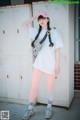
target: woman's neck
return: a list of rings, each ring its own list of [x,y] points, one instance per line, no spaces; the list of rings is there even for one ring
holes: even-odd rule
[[[43,26],[42,29],[47,29],[47,26]]]

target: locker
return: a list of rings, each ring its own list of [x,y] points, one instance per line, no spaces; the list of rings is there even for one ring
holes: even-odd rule
[[[5,79],[5,71],[4,60],[4,56],[1,56],[0,54],[0,97],[7,97],[7,87],[6,83],[7,83]]]
[[[3,40],[2,27],[2,20],[3,12],[4,11],[0,10],[0,56],[2,53],[2,46]]]
[[[14,28],[15,26],[14,30],[15,28],[15,33],[16,37],[14,41],[15,41],[15,47],[16,45],[14,53],[16,53],[18,55],[26,55],[26,51],[27,53],[30,49],[30,41],[28,37],[28,32],[25,31],[22,27],[22,23],[31,16],[29,14],[29,9],[26,9],[26,7],[22,7],[22,9],[20,7],[14,8],[13,12],[14,10]]]
[[[0,35],[0,99],[5,101],[6,99],[14,102],[17,101],[23,100],[27,101],[30,89],[32,78],[32,55],[31,42],[28,37],[28,32],[27,32],[23,29],[22,24],[26,19],[30,18],[31,13],[29,5],[26,5],[22,6],[5,8],[1,8],[0,11],[0,27],[1,25],[0,33],[1,37]],[[2,49],[2,53],[1,51]],[[4,100],[3,98],[4,96]]]
[[[2,17],[1,18],[2,20],[1,27],[2,25],[1,29],[1,33],[3,37],[2,46],[2,54],[6,54],[4,55],[9,54],[10,54],[11,51],[12,53],[12,49],[11,49],[14,44],[13,35],[15,39],[15,36],[13,24],[13,18],[12,14],[13,10],[9,8],[10,9],[7,8],[5,9],[1,9],[2,13]],[[4,50],[4,48],[5,48],[5,49]]]

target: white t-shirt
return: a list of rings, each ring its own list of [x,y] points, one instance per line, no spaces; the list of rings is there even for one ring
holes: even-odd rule
[[[33,67],[38,69],[45,73],[54,74],[56,73],[54,73],[55,65],[55,61],[56,63],[55,58],[55,49],[63,47],[63,43],[60,35],[57,30],[53,28],[52,30],[51,28],[51,39],[54,44],[54,46],[53,47],[49,47],[49,40],[48,35],[46,39],[42,44],[42,47],[37,57],[36,58],[34,64],[33,62]],[[30,27],[29,25],[29,34],[30,38],[34,40],[36,35],[38,32],[38,28]],[[41,41],[44,36],[47,30],[46,29],[42,29],[41,33],[40,34],[38,39],[40,40],[41,38]]]

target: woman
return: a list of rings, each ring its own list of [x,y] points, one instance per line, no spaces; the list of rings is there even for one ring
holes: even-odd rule
[[[42,45],[40,50],[37,56],[33,65],[34,69],[33,74],[33,81],[31,91],[29,98],[29,103],[27,111],[23,118],[24,119],[29,119],[32,114],[33,116],[34,110],[34,105],[36,101],[39,84],[40,79],[41,80],[43,74],[45,74],[47,78],[48,82],[48,101],[46,110],[45,114],[45,118],[51,118],[52,114],[53,95],[53,93],[55,77],[59,74],[60,70],[60,48],[63,47],[63,44],[60,36],[56,29],[57,28],[52,28],[51,30],[50,25],[50,19],[48,13],[44,11],[40,12],[39,12],[37,16],[33,17],[28,21],[23,23],[23,27],[26,29],[29,28],[30,38],[34,40],[33,41],[31,44],[32,47],[35,48],[36,42],[39,41],[39,44]],[[33,20],[37,19],[39,24],[39,29],[30,27],[29,25]]]

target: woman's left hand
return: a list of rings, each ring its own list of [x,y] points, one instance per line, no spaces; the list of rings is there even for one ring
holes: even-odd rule
[[[60,66],[58,65],[56,65],[55,68],[55,75],[57,76],[59,74],[60,70]]]

